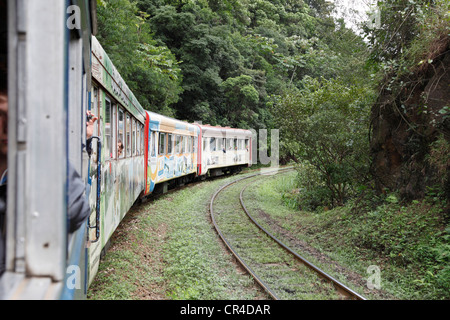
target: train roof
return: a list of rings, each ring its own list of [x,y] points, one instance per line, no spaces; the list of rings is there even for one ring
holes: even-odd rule
[[[201,128],[202,132],[202,136],[221,137],[225,137],[223,138],[230,137],[228,138],[235,137],[251,137],[252,135],[252,131],[245,129],[234,128],[230,127],[214,126],[208,124],[204,124],[194,123]]]
[[[143,123],[145,120],[145,111],[125,82],[119,73],[103,48],[95,36],[92,36],[92,77],[116,100],[138,119]]]
[[[179,120],[150,111],[146,111],[149,117],[149,124],[151,129],[164,132],[185,134],[189,133],[193,135],[199,133],[199,128],[192,124],[185,121]]]

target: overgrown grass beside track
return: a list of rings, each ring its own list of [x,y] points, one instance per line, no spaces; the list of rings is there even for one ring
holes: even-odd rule
[[[449,246],[447,232],[443,227],[439,206],[433,206],[428,202],[414,203],[407,207],[401,206],[394,198],[373,210],[366,209],[352,213],[353,204],[318,213],[299,211],[294,207],[289,194],[295,187],[295,172],[269,177],[247,189],[244,195],[247,207],[259,222],[281,239],[286,239],[299,253],[354,290],[370,299],[448,299],[449,290],[445,291],[446,282],[445,263]],[[139,206],[130,212],[113,237],[111,247],[101,263],[99,272],[87,296],[92,299],[268,299],[267,295],[260,290],[249,276],[238,266],[220,241],[210,221],[209,214],[209,202],[213,193],[221,186],[238,176],[233,176],[204,182],[167,194],[156,200]],[[367,268],[372,265],[380,268],[381,290],[367,288],[367,280],[372,275]]]
[[[305,255],[320,266],[346,284],[350,282],[359,284],[360,288],[358,292],[374,299],[448,299],[450,291],[450,227],[445,223],[444,205],[438,198],[432,195],[423,201],[414,201],[410,204],[401,204],[393,194],[374,206],[373,198],[359,199],[358,203],[350,202],[345,206],[326,211],[310,212],[289,209],[296,207],[290,195],[296,186],[295,173],[289,173],[266,181],[249,190],[247,197],[249,204],[253,203],[253,211],[259,210],[261,222],[269,216],[272,220],[271,227],[280,226],[296,239],[303,241],[318,250],[307,250]],[[367,285],[367,280],[372,281],[376,267],[380,270],[380,282],[381,290],[370,290]],[[335,272],[345,272],[341,267],[351,271],[345,276],[338,276]],[[322,262],[324,255],[338,263],[330,266],[328,259]]]
[[[214,191],[231,179],[237,178],[233,176],[204,182],[165,195],[156,200],[133,209],[124,220],[113,237],[111,247],[102,261],[99,272],[88,294],[90,299],[262,299],[268,298],[242,269],[235,264],[232,257],[219,240],[210,221],[209,214],[209,202]]]

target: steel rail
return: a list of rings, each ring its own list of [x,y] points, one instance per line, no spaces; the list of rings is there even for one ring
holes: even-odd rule
[[[354,297],[359,300],[366,300],[366,298],[362,296],[325,272],[315,265],[294,251],[274,236],[257,222],[250,214],[245,206],[243,199],[243,194],[247,187],[254,183],[255,181],[248,184],[241,190],[240,197],[240,202],[243,209],[251,221],[261,230],[265,233],[276,242],[283,248],[307,266],[318,273],[322,277],[326,279],[332,283],[337,289],[344,292],[352,297]]]
[[[239,262],[250,274],[261,287],[275,300],[280,300],[277,296],[273,291],[244,261],[229,242],[225,237],[221,231],[214,217],[214,212],[213,207],[214,201],[217,196],[221,191],[230,186],[234,184],[243,180],[248,179],[260,175],[271,173],[271,171],[267,171],[263,172],[259,172],[233,181],[224,185],[215,192],[211,199],[210,204],[210,213],[213,224],[217,232],[222,240],[231,252]],[[284,168],[282,169],[278,169],[277,172],[282,171],[290,170],[293,168]]]

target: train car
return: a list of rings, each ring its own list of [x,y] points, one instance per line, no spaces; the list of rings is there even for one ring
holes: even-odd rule
[[[217,176],[228,173],[235,173],[241,171],[242,167],[251,166],[252,162],[252,132],[248,130],[225,127],[196,124],[200,128],[198,156],[200,160],[198,163],[198,176]]]
[[[82,145],[86,140],[86,111],[89,104],[91,39],[96,27],[96,0],[36,0],[30,1],[0,0],[0,35],[1,41],[0,64],[2,83],[7,78],[7,131],[7,158],[6,211],[2,216],[2,246],[5,270],[0,279],[0,299],[73,299],[85,295],[87,289],[84,285],[86,254],[85,245],[86,233],[86,223],[75,232],[69,232],[68,201],[68,181],[69,163],[86,179],[87,167],[83,161],[86,155]]]
[[[101,252],[107,245],[112,234],[131,207],[143,192],[145,187],[144,148],[145,127],[148,114],[141,106],[120,75],[97,39],[93,35],[92,40],[92,77],[91,104],[90,109],[92,113],[99,116],[92,143],[92,153],[89,165],[89,179],[91,187],[90,198],[91,214],[89,220],[89,284],[94,278],[98,268]]]
[[[200,129],[195,125],[147,111],[147,121],[145,129],[145,160],[146,164],[145,173],[146,179],[144,196],[153,193],[166,192],[169,187],[176,185],[182,185],[187,182],[191,181],[197,176],[197,161],[198,139]]]

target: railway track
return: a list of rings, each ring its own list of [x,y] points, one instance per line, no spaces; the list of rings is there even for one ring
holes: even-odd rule
[[[233,181],[224,185],[215,192],[210,201],[210,212],[212,221],[218,234],[233,255],[255,280],[268,294],[272,298],[276,300],[305,299],[342,299],[365,300],[365,298],[343,284],[294,251],[264,228],[251,216],[244,203],[243,195],[247,187],[261,180],[261,173],[256,173]],[[276,171],[282,173],[292,170],[292,168],[287,168]],[[242,185],[243,181],[250,181],[249,183]]]

